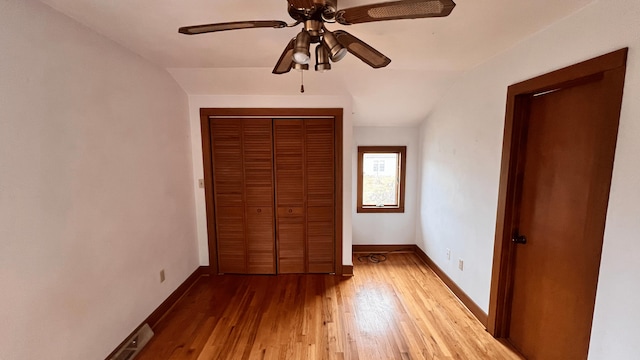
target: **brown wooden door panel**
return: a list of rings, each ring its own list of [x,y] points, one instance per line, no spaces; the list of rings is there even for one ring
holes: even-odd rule
[[[334,230],[335,223],[334,218],[335,184],[334,121],[327,119],[305,121],[306,170],[307,226],[307,251],[308,271],[312,273],[326,273],[335,271],[335,241]]]
[[[238,246],[231,244],[227,244],[218,248],[219,256],[219,272],[222,274],[242,274],[246,273],[246,265],[245,267],[246,260],[246,256],[244,252],[244,247]]]
[[[312,273],[325,273],[334,271],[335,262],[334,255],[335,251],[334,232],[334,207],[307,207],[307,214],[308,215],[307,222],[308,254],[308,271]]]
[[[269,119],[254,119],[250,120],[243,120],[243,152],[245,195],[247,206],[273,206],[274,195],[273,172],[272,121]]]
[[[246,273],[246,255],[244,205],[244,184],[242,156],[242,129],[241,124],[234,120],[220,120],[211,121],[211,130],[214,182],[216,214],[216,229],[218,264],[218,271],[222,273]]]
[[[278,216],[281,218],[286,218],[291,217],[296,218],[300,218],[304,219],[305,214],[305,210],[304,207],[291,207],[286,206],[282,207],[278,207]]]
[[[273,209],[272,130],[271,119],[213,119],[211,123],[211,131],[215,194],[218,258],[218,271],[224,273],[275,273],[275,255]]]
[[[273,204],[274,198],[273,165],[272,123],[270,119],[243,119],[242,123],[243,149],[245,209],[246,213],[247,253],[247,272],[251,274],[276,274],[275,252],[274,217]]]
[[[278,206],[288,205],[295,206],[303,206],[305,198],[304,187],[304,125],[303,121],[295,120],[273,120],[274,137],[275,159],[274,159],[277,189],[276,190],[276,198]]]
[[[265,182],[254,181],[246,188],[245,197],[247,206],[273,206],[273,186],[272,181],[268,181],[271,172],[247,171],[247,176],[254,176],[257,178],[261,177],[265,179]]]
[[[276,181],[277,185],[277,190],[276,194],[278,206],[303,206],[304,202],[304,177],[301,171],[287,171],[279,170]]]
[[[218,252],[219,272],[224,273],[246,273],[246,250],[244,224],[244,211],[243,207],[232,206],[234,207],[217,207],[217,213],[216,226],[218,242]]]
[[[527,243],[516,248],[509,331],[509,341],[529,359],[583,359],[587,358],[598,277],[602,244],[617,132],[619,105],[612,92],[624,77],[624,70],[606,71],[602,77],[594,77],[591,81],[531,98],[527,128],[522,189],[519,211],[519,232],[527,237]]]
[[[247,207],[246,211],[247,221],[247,272],[251,274],[276,274],[275,257],[274,228],[274,213],[272,207]]]
[[[322,222],[313,222],[309,221],[307,224],[308,252],[308,271],[311,273],[328,273],[334,271],[334,226],[332,221]]]
[[[274,136],[274,162],[276,182],[276,201],[278,212],[277,223],[278,273],[306,273],[306,252],[305,213],[304,206],[305,202],[304,149],[304,122],[299,120],[273,120]]]
[[[216,205],[220,207],[230,207],[232,206],[243,207],[244,202],[242,193],[223,193],[217,194],[216,201],[217,201]]]
[[[308,206],[333,206],[335,194],[335,184],[334,125],[333,120],[308,120],[305,124],[306,168],[307,186],[306,184]]]
[[[290,217],[292,218],[278,219],[278,272],[283,274],[290,273],[306,273],[305,260],[305,225],[303,217]]]
[[[307,214],[307,222],[318,222],[325,223],[331,225],[334,220],[334,208],[330,206],[326,206],[320,207],[315,206],[313,207],[310,206],[306,208]]]
[[[313,244],[309,246],[309,251],[314,253],[316,255],[311,259],[309,260],[308,269],[308,273],[330,273],[334,272],[334,263],[333,246],[329,246],[333,242],[332,240],[324,246],[318,239],[312,238]]]

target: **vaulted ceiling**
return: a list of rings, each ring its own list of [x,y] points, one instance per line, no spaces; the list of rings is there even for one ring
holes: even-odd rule
[[[299,94],[301,74],[295,71],[282,75],[273,75],[271,71],[289,40],[295,36],[301,27],[278,29],[265,28],[230,31],[190,36],[177,33],[179,26],[246,20],[280,20],[293,23],[287,12],[287,0],[40,0],[52,7],[169,71],[189,95],[339,95],[353,97],[354,123],[360,125],[412,125],[424,119],[442,94],[459,75],[516,43],[521,39],[589,4],[594,0],[453,0],[458,4],[450,16],[442,18],[388,21],[344,26],[336,24],[326,25],[331,30],[343,29],[363,40],[392,59],[391,65],[381,69],[372,69],[351,55],[332,65],[333,69],[327,73],[304,72],[305,94]],[[338,9],[373,3],[377,0],[338,0]]]

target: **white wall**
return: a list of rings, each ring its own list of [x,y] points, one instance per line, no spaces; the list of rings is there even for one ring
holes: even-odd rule
[[[419,129],[415,127],[354,127],[353,136],[352,161],[353,165],[352,174],[352,188],[354,189],[352,199],[353,243],[368,245],[375,244],[394,245],[415,244],[417,204],[417,190],[419,137]],[[407,146],[407,150],[405,202],[405,213],[357,213],[357,146]]]
[[[302,94],[295,96],[275,96],[257,95],[253,96],[247,95],[191,95],[189,101],[192,145],[193,173],[195,179],[204,179],[200,122],[200,108],[343,108],[343,260],[343,265],[352,265],[352,241],[351,202],[352,191],[351,186],[351,155],[350,151],[352,140],[352,111],[351,98],[344,96],[310,96]],[[204,189],[196,188],[195,193],[198,239],[200,258],[201,265],[209,265],[208,252],[208,241],[206,217],[206,204],[204,194]]]
[[[187,97],[167,72],[154,66],[39,2],[31,0],[0,0],[0,360],[60,359],[103,359],[142,321],[198,266]],[[158,277],[160,269],[166,269],[167,280],[161,284]]]
[[[507,86],[623,47],[630,47],[626,82],[602,258],[589,359],[636,359],[640,357],[640,308],[636,305],[640,292],[640,242],[637,237],[640,232],[640,168],[637,163],[640,149],[640,2],[636,0],[609,0],[597,2],[547,28],[464,75],[423,124],[421,134],[422,150],[421,196],[418,245],[479,305],[486,311],[488,306],[494,237],[502,137]],[[465,271],[456,270],[454,262],[459,256],[465,259]],[[444,248],[452,248],[452,261],[447,263]]]

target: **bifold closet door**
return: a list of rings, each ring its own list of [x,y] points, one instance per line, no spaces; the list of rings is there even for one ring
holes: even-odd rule
[[[276,227],[278,250],[278,273],[330,273],[335,271],[334,247],[335,240],[334,236],[335,222],[334,216],[335,186],[334,119],[322,119],[288,120],[273,121],[275,151],[274,158],[276,182]]]
[[[335,208],[335,150],[334,119],[323,119],[321,120],[305,120],[305,149],[306,165],[305,169],[306,189],[307,239],[307,258],[308,266],[307,273],[330,273],[335,271],[334,259],[335,255],[335,222],[334,218]]]
[[[216,234],[218,261],[218,272],[223,273],[276,274],[275,261],[274,207],[272,123],[271,119],[213,119],[210,124],[212,145],[212,153],[216,226]]]

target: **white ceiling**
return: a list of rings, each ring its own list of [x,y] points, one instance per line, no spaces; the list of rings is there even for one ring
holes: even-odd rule
[[[352,95],[354,103],[354,122],[358,125],[406,125],[415,124],[425,118],[441,94],[459,74],[477,65],[529,35],[583,7],[594,0],[456,0],[457,6],[449,17],[427,19],[391,21],[344,26],[333,24],[326,26],[331,30],[344,29],[371,45],[393,60],[387,68],[373,70],[352,55],[335,64],[329,73],[305,72],[306,95]],[[179,26],[246,20],[281,20],[293,23],[287,12],[287,0],[40,0],[169,71],[188,94],[265,95],[299,95],[300,73],[294,72],[283,75],[272,75],[271,70],[288,42],[301,28],[269,29],[252,29],[188,36],[177,33]],[[343,8],[371,3],[376,0],[339,0],[338,7]]]

